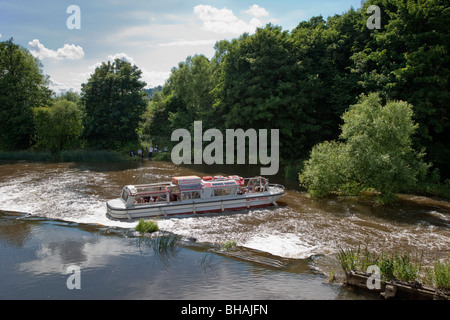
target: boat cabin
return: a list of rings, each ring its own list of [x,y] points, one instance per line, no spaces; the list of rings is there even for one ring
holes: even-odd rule
[[[240,195],[246,193],[263,192],[268,190],[268,181],[262,177],[256,177],[248,179],[246,186],[243,178],[238,176],[223,177],[221,176],[200,178],[196,176],[184,176],[182,177],[174,177],[171,182],[140,185],[128,185],[123,188],[121,198],[126,207],[143,204],[162,203],[169,203],[179,201],[202,199],[208,199],[218,197],[224,197]]]

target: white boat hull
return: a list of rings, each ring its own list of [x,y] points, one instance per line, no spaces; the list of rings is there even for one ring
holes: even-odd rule
[[[112,205],[111,201],[107,201],[107,210],[109,217],[117,219],[135,219],[162,216],[191,215],[212,212],[221,212],[227,210],[247,209],[275,205],[280,196],[284,193],[284,189],[259,193],[238,195],[233,197],[217,197],[213,199],[199,199],[182,201],[145,204],[135,205],[126,209],[125,205],[122,208],[116,205]]]

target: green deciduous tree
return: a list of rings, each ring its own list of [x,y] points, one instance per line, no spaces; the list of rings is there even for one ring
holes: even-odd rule
[[[171,74],[160,94],[156,94],[153,98],[148,111],[145,116],[145,121],[142,132],[146,136],[152,137],[154,141],[166,144],[170,141],[172,131],[179,128],[183,128],[193,131],[193,122],[199,120],[203,121],[204,128],[212,128],[222,118],[216,112],[213,107],[214,98],[212,91],[215,86],[215,79],[212,75],[217,65],[213,64],[204,55],[189,56],[185,61],[179,63],[177,67],[172,69]]]
[[[35,148],[54,152],[66,149],[74,149],[80,147],[81,145],[80,137],[82,129],[82,124],[81,111],[78,107],[75,102],[64,100],[66,99],[58,99],[51,107],[38,107],[34,109],[35,123],[36,123]]]
[[[92,147],[108,149],[113,149],[122,147],[131,142],[135,142],[139,139],[137,132],[140,125],[142,115],[145,111],[147,106],[146,93],[142,91],[146,83],[140,80],[142,71],[138,67],[120,59],[117,59],[113,62],[102,63],[89,78],[88,82],[82,85],[82,101],[84,109],[83,120],[83,136],[87,141],[88,145]]]
[[[218,55],[222,60],[222,70],[218,84],[215,90],[216,102],[215,104],[219,114],[223,115],[223,127],[229,128],[256,129],[280,129],[280,144],[282,157],[297,155],[306,150],[301,140],[302,133],[306,134],[315,129],[310,116],[299,105],[299,98],[301,94],[300,79],[303,70],[294,53],[294,44],[290,39],[289,33],[276,26],[269,24],[264,28],[260,28],[252,35],[244,34],[237,40],[230,42],[227,47],[224,43],[219,43],[217,49],[227,52]]]
[[[448,1],[440,0],[417,1],[413,0],[371,0],[364,4],[363,12],[370,5],[376,5],[380,7],[382,28],[378,30],[371,31],[362,50],[353,52],[353,70],[360,78],[360,83],[366,92],[379,92],[384,97],[391,100],[402,100],[414,105],[414,118],[420,126],[415,134],[414,142],[417,147],[427,147],[427,161],[431,161],[441,172],[445,177],[450,177],[450,170],[448,164],[450,160],[450,142],[448,138],[450,134],[450,53],[450,36],[448,24],[450,20],[450,6]]]
[[[51,96],[52,92],[47,88],[48,80],[42,73],[39,61],[30,54],[25,48],[13,43],[13,39],[11,39],[0,43],[0,149],[26,149],[30,147],[32,141],[31,137],[34,132],[33,108],[39,106],[46,105]]]
[[[414,185],[419,178],[423,178],[427,171],[428,165],[422,161],[423,155],[412,148],[412,136],[418,127],[413,120],[412,106],[402,101],[388,101],[384,106],[378,93],[360,97],[358,104],[352,106],[343,116],[344,123],[340,137],[341,142],[324,142],[314,147],[309,160],[305,162],[305,166],[299,177],[302,184],[313,194],[319,196],[324,196],[332,192],[355,193],[371,187],[382,194],[379,198],[382,202],[388,202],[395,198],[395,193]]]

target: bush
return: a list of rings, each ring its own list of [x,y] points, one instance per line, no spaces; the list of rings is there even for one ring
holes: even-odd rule
[[[152,221],[147,221],[141,218],[138,224],[135,228],[136,231],[143,233],[150,233],[155,232],[159,230],[159,228],[156,222]]]
[[[237,243],[235,241],[229,240],[227,241],[222,245],[222,249],[226,251],[227,250],[229,250],[233,248],[234,247],[236,247]]]
[[[396,198],[396,194],[401,190],[415,186],[419,180],[424,178],[428,169],[428,165],[422,161],[424,154],[416,151],[412,148],[412,136],[418,127],[413,120],[413,111],[412,106],[402,101],[389,101],[383,106],[380,97],[377,93],[362,97],[356,105],[350,107],[348,111],[344,113],[343,118],[342,132],[340,136],[341,141],[325,141],[313,147],[310,158],[306,161],[304,169],[299,176],[300,183],[307,188],[309,193],[315,196],[323,197],[331,193],[350,194],[356,194],[371,187],[380,193],[376,201],[382,203],[393,202]]]
[[[17,161],[21,160],[30,161],[49,161],[53,160],[53,155],[49,152],[41,152],[33,151],[24,150],[20,151],[0,151],[0,160]]]

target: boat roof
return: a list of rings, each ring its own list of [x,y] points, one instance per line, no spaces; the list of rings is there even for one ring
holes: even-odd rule
[[[129,189],[130,195],[148,195],[165,193],[170,187],[174,187],[178,186],[181,191],[195,190],[199,190],[203,187],[210,188],[223,188],[237,186],[241,185],[238,181],[239,179],[243,180],[243,178],[236,176],[223,177],[223,176],[214,177],[213,179],[204,180],[197,176],[193,175],[191,176],[187,176],[173,177],[171,182],[166,182],[149,184],[131,185],[127,185],[123,188]],[[158,186],[162,190],[155,190]]]
[[[179,177],[173,177],[172,179],[172,183],[176,185],[183,185],[192,184],[201,183],[201,178],[197,176],[183,176]]]

